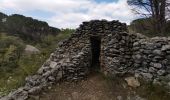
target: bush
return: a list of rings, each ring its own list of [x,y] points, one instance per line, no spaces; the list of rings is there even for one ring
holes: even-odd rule
[[[41,51],[41,53],[36,55],[22,56],[22,52],[24,45],[22,40],[16,37],[8,36],[1,34],[0,37],[0,45],[2,45],[0,48],[0,56],[2,55],[7,59],[6,62],[3,62],[3,65],[5,65],[5,67],[1,66],[2,61],[5,61],[0,58],[0,95],[6,94],[10,92],[11,90],[19,87],[24,84],[24,81],[26,76],[34,74],[41,66],[49,56],[55,49],[57,47],[57,43],[62,40],[67,38],[70,37],[71,33],[75,31],[73,30],[68,29],[64,29],[61,33],[55,36],[51,35],[49,35],[45,37],[41,37],[42,41],[41,42],[37,42],[35,45],[33,40],[31,44],[36,47]],[[10,72],[6,70],[10,70],[12,72]],[[15,59],[15,60],[12,58],[13,56]],[[13,62],[8,62],[11,60]],[[18,54],[15,52],[18,51]],[[17,56],[17,55],[19,55],[18,59]],[[10,60],[7,58],[11,58]]]
[[[159,36],[169,36],[170,34],[170,27],[169,29],[170,25],[170,20],[169,22],[168,20],[165,28],[165,32],[163,33],[159,33],[155,32],[155,31],[152,24],[151,18],[141,18],[139,19],[133,20],[129,26],[129,31],[132,33],[141,33],[145,35],[150,37]]]
[[[1,35],[0,38],[0,57],[1,55],[0,62],[0,73],[10,71],[17,67],[18,65],[18,59],[20,58],[21,54],[22,53],[25,46],[22,40],[16,37],[12,36]]]
[[[37,43],[36,47],[41,49],[43,55],[48,55],[49,57],[49,54],[53,52],[57,47],[58,42],[65,39],[70,37],[72,35],[70,34],[74,32],[74,30],[72,29],[63,29],[59,34],[55,36],[53,35],[47,35],[46,37],[42,37],[41,42]]]

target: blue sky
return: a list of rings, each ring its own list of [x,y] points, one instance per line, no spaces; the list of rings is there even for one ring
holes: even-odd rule
[[[49,25],[52,26],[60,28],[77,28],[79,24],[80,24],[84,21],[87,21],[95,19],[100,19],[115,20],[119,20],[122,22],[130,23],[135,17],[131,11],[129,6],[127,4],[126,0],[0,0],[0,11],[9,15],[10,14],[15,14],[13,13],[21,14],[41,20],[48,22]]]

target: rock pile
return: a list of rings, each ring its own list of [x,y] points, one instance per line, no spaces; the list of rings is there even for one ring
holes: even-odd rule
[[[69,39],[63,41],[58,44],[59,46],[54,53],[52,53],[50,57],[37,72],[35,75],[27,77],[25,86],[22,87],[11,93],[7,96],[0,99],[3,100],[23,100],[27,99],[32,95],[37,94],[45,88],[49,86],[62,80],[77,81],[77,80],[85,78],[90,71],[91,71],[93,54],[92,51],[91,37],[100,39],[101,43],[100,49],[100,67],[101,71],[107,75],[123,75],[127,73],[135,74],[135,77],[139,77],[147,79],[149,81],[153,81],[156,83],[160,83],[162,78],[167,78],[167,81],[164,83],[170,84],[170,42],[170,38],[160,38],[156,37],[156,38],[149,39],[142,35],[138,34],[131,34],[127,33],[126,24],[121,23],[117,21],[93,20],[89,22],[83,22],[77,30],[73,33]]]

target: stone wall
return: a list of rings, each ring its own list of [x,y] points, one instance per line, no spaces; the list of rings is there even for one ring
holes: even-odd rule
[[[148,81],[152,81],[155,83],[163,84],[168,85],[170,81],[170,38],[162,37],[155,37],[153,38],[146,38],[140,39],[134,42],[133,45],[133,55],[132,57],[134,62],[133,67],[135,70],[134,72],[136,77],[141,77]]]
[[[117,21],[94,20],[89,22],[83,22],[77,30],[73,33],[69,39],[63,41],[58,44],[59,46],[54,53],[52,53],[50,57],[37,72],[35,75],[26,78],[26,84],[22,87],[12,92],[7,96],[0,99],[3,100],[24,100],[28,98],[32,95],[36,95],[45,88],[49,86],[62,80],[65,81],[76,81],[85,78],[90,72],[93,57],[92,50],[91,42],[90,38],[95,37],[101,39],[100,63],[100,67],[101,71],[106,75],[123,75],[129,73],[137,77],[144,78],[150,81],[154,81],[155,83],[159,83],[162,78],[170,78],[169,70],[170,50],[170,39],[166,38],[155,38],[149,39],[139,34],[131,34],[127,32],[126,24],[121,23]],[[165,83],[170,82],[168,79]]]

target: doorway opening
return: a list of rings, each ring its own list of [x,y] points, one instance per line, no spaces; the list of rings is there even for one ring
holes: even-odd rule
[[[91,66],[91,70],[95,71],[99,71],[100,69],[100,57],[101,43],[101,38],[99,37],[94,36],[90,38],[91,44],[92,57]]]

